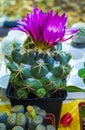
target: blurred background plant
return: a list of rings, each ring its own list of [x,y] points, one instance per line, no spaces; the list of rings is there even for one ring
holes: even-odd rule
[[[78,76],[82,79],[84,84],[85,84],[85,61],[84,63],[84,67],[82,67],[82,68],[78,70]]]
[[[9,1],[4,0],[0,0],[0,17],[4,16],[2,15],[7,15],[11,21],[12,20],[20,19],[25,16],[26,13],[32,11],[33,7],[37,6],[38,7],[47,11],[52,8],[55,11],[59,11],[60,13],[65,12],[66,12],[67,15],[69,19],[68,20],[68,26],[70,26],[75,23],[78,22],[85,22],[85,0],[74,0],[76,1],[72,0],[71,1],[69,0],[61,0],[63,1],[57,0],[7,0]]]

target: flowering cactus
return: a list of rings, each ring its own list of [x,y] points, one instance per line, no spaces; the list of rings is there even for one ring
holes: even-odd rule
[[[11,84],[15,86],[17,91],[17,96],[21,98],[27,97],[31,95],[32,94],[36,97],[42,98],[45,97],[51,97],[52,94],[60,88],[64,89],[66,87],[66,83],[65,80],[71,69],[70,65],[68,63],[71,57],[71,55],[65,52],[58,50],[57,45],[61,42],[63,42],[71,38],[78,30],[72,29],[67,29],[66,26],[67,18],[64,12],[60,17],[58,13],[54,14],[53,13],[53,9],[48,12],[42,12],[44,11],[37,9],[39,8],[34,8],[33,13],[29,13],[26,17],[21,20],[17,21],[18,23],[17,27],[13,28],[15,30],[19,30],[26,33],[27,35],[28,36],[26,40],[23,44],[23,46],[18,45],[18,43],[13,44],[13,49],[12,54],[8,56],[6,54],[6,56],[9,61],[7,65],[7,66],[11,72],[10,79]]]

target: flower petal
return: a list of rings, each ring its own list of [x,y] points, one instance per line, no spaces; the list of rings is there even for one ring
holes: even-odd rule
[[[15,30],[19,30],[25,32],[28,36],[29,34],[36,45],[37,47],[37,44],[39,48],[39,44],[43,44],[44,47],[46,44],[46,48],[50,46],[52,46],[56,45],[60,42],[66,41],[67,40],[71,38],[72,38],[72,36],[79,30],[71,29],[66,29],[66,25],[67,19],[66,15],[64,12],[61,16],[57,13],[53,14],[53,10],[51,10],[47,12],[42,11],[35,7],[33,10],[33,13],[28,13],[25,18],[22,19],[17,21],[18,25],[16,28],[12,28]],[[41,48],[41,45],[40,46]]]

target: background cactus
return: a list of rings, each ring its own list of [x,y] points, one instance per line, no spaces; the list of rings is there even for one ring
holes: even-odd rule
[[[55,130],[55,127],[52,125],[47,125],[46,128],[46,130]]]
[[[5,123],[1,123],[0,121],[0,130],[7,130]]]
[[[8,116],[7,121],[8,128],[11,128],[15,126],[16,122],[16,113],[12,113],[12,114]]]
[[[18,113],[17,116],[16,121],[16,125],[20,126],[25,127],[26,123],[26,118],[24,114],[22,113]]]
[[[0,130],[9,130],[7,129],[14,130],[22,130],[26,129],[27,130],[27,128],[31,130],[45,130],[43,129],[47,130],[48,128],[48,130],[52,129],[54,130],[55,128],[55,126],[51,125],[53,121],[52,117],[51,115],[51,119],[49,115],[49,114],[46,113],[44,109],[42,109],[38,106],[34,105],[32,106],[28,105],[26,109],[27,109],[27,112],[26,110],[24,114],[24,109],[22,105],[17,105],[13,106],[10,110],[11,114],[10,112],[10,115],[4,115],[7,113],[3,112],[3,113],[1,112],[0,118],[3,120],[0,120],[1,121],[4,123],[2,123],[0,122]],[[31,110],[32,108],[35,112],[35,114],[33,113],[35,115],[34,118],[30,112],[32,112]],[[7,118],[7,120],[4,119]],[[49,123],[48,121],[49,119]],[[14,110],[15,109],[17,110]]]
[[[36,126],[35,130],[46,130],[45,126],[41,124],[40,124]]]
[[[12,112],[10,113],[24,113],[25,111],[25,109],[23,105],[16,105],[12,107],[10,111]]]
[[[14,130],[25,130],[20,126],[15,126],[11,129]]]
[[[7,121],[7,113],[5,112],[0,112],[0,123],[6,123]]]

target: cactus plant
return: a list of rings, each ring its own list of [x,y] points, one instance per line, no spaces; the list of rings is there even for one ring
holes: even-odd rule
[[[16,113],[12,113],[12,114],[8,116],[7,121],[8,128],[11,128],[15,126],[16,122]]]
[[[8,116],[7,121],[8,128],[12,128],[17,125],[18,126],[20,126],[24,128],[26,124],[26,118],[24,114],[22,113],[10,113],[12,114]]]
[[[6,123],[7,119],[7,113],[5,112],[0,112],[0,123]]]
[[[39,115],[37,115],[33,120],[33,124],[35,127],[39,124],[42,124],[43,122],[43,117]]]
[[[16,121],[16,125],[18,125],[22,127],[25,127],[26,123],[26,118],[24,114],[22,113],[18,113],[17,116]]]
[[[45,126],[41,124],[40,124],[36,126],[35,130],[46,130]]]
[[[25,130],[20,126],[15,126],[11,129],[14,130]]]
[[[24,113],[25,111],[25,109],[23,105],[16,105],[12,107],[10,111],[13,113]]]
[[[39,106],[35,105],[33,105],[33,107],[37,114],[37,111],[41,109]]]
[[[44,118],[46,115],[46,111],[42,109],[41,109],[37,111],[37,114],[42,116]]]
[[[7,129],[5,124],[0,122],[0,130],[7,130]]]
[[[46,130],[55,130],[55,127],[52,125],[47,125],[46,128]]]
[[[28,129],[32,130],[36,127],[33,125],[33,119],[30,117],[27,118],[27,123]]]
[[[54,14],[52,10],[48,11],[50,12],[45,12],[36,8],[34,8],[33,13],[27,14],[27,16],[21,20],[17,21],[19,25],[15,28],[12,29],[17,30],[19,30],[26,33],[27,34],[27,38],[24,43],[20,45],[17,42],[13,43],[13,48],[12,46],[11,54],[7,55],[5,54],[6,57],[8,61],[7,63],[7,67],[10,71],[11,72],[10,77],[10,83],[14,86],[16,93],[17,97],[22,98],[27,98],[31,96],[41,98],[46,97],[51,97],[51,95],[59,89],[65,89],[66,85],[66,84],[65,80],[71,69],[70,65],[68,64],[71,57],[71,55],[58,49],[59,43],[63,42],[71,38],[78,30],[76,29],[67,29],[66,26],[67,18],[65,14],[62,14],[60,17],[58,13]]]

